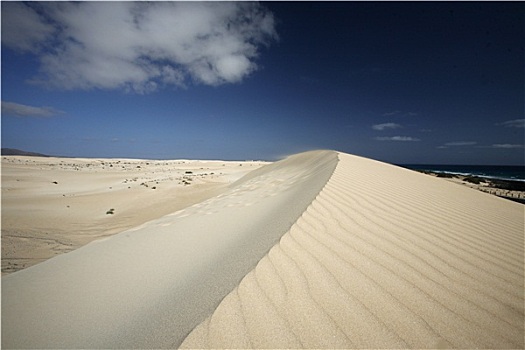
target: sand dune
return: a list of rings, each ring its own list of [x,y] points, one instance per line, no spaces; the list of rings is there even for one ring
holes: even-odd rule
[[[331,179],[301,217],[260,262],[222,302],[215,311],[186,338],[182,348],[496,348],[524,348],[524,206],[437,179],[369,160],[339,153],[340,161]]]
[[[265,164],[264,162],[251,162],[179,160],[160,161],[129,159],[101,159],[21,157],[2,157],[2,275],[14,272],[43,261],[60,254],[74,250],[90,242],[137,226],[218,195],[227,190],[227,186],[249,172]]]
[[[250,172],[218,196],[2,278],[2,348],[222,348],[524,348],[524,206],[439,179],[364,158],[328,151],[315,151],[296,155]]]
[[[93,242],[85,246],[2,278],[2,348],[176,348],[188,333],[211,313],[218,304],[258,262],[301,215],[330,177],[337,163],[337,153],[328,151],[320,151],[296,155],[254,171],[233,184],[221,195],[107,238]]]

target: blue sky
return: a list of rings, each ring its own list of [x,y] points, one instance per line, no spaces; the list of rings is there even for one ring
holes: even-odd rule
[[[350,2],[175,3],[115,2],[72,3],[38,2],[2,2],[2,146],[61,156],[94,157],[237,159],[278,159],[286,155],[312,149],[332,149],[394,163],[487,164],[524,164],[524,4],[519,2],[426,3]]]

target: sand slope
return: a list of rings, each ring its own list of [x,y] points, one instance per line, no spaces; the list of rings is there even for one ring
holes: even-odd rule
[[[265,162],[253,162],[177,160],[99,159],[4,156],[2,162],[2,275],[22,269],[63,253],[74,250],[90,242],[137,226],[200,202],[224,192],[230,184],[252,170],[262,166]],[[112,209],[113,214],[106,214]]]
[[[2,348],[269,348],[524,348],[524,206],[446,181],[364,158],[328,151],[314,151],[296,155],[250,172],[219,195],[199,203],[2,278]]]
[[[300,217],[332,175],[338,161],[337,153],[332,151],[314,151],[293,156],[253,171],[234,183],[218,196],[107,238],[93,242],[85,246],[2,278],[2,348],[176,348],[190,331],[211,314],[222,299],[238,285],[241,280]]]
[[[299,219],[272,249],[227,297],[222,301],[213,314],[197,327],[184,341],[182,348],[515,348],[524,348],[524,206],[445,181],[374,161],[339,153],[339,163],[328,183]]]

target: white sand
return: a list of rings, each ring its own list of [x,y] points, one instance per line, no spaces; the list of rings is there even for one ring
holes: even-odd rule
[[[2,164],[2,274],[13,272],[46,260],[52,257],[75,249],[90,242],[137,226],[215,196],[227,190],[227,186],[247,173],[265,164],[264,162],[203,161],[177,160],[163,161],[119,159],[86,159],[3,156]],[[114,208],[113,214],[106,213]]]
[[[211,199],[102,240],[95,241],[81,248],[2,278],[2,347],[7,348],[176,348],[188,333],[211,313],[219,303],[257,263],[301,215],[331,176],[337,162],[337,153],[329,151],[319,151],[297,155],[254,171],[231,185],[227,191]]]
[[[452,348],[524,348],[524,206],[446,181],[368,159],[327,151],[316,151],[297,155],[251,172],[218,196],[184,209],[2,278],[2,348],[168,348],[180,347],[188,348]]]
[[[442,180],[347,154],[339,154],[340,161],[331,179],[301,217],[260,262],[221,303],[214,313],[193,331],[182,344],[183,348],[467,348],[524,348],[524,206]]]

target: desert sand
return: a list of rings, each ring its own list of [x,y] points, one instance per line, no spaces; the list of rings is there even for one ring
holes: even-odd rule
[[[524,205],[440,179],[372,160],[333,151],[313,151],[292,156],[282,161],[262,166],[229,185],[218,195],[71,251],[2,278],[2,348],[241,348],[524,348]]]
[[[175,160],[162,161],[129,159],[92,159],[13,156],[3,156],[2,161],[2,275],[28,267],[60,254],[71,251],[90,242],[137,226],[220,194],[232,183],[248,172],[262,166],[264,162],[242,162]]]

